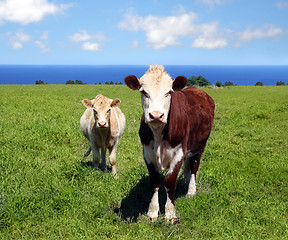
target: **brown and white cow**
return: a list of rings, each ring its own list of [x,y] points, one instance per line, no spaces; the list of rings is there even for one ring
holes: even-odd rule
[[[189,183],[187,194],[193,196],[196,192],[196,184],[195,177],[200,163],[200,159],[203,152],[212,127],[214,116],[214,102],[210,96],[203,91],[190,86],[182,91],[188,81],[185,77],[179,76],[174,81],[165,70],[163,66],[150,66],[147,72],[139,79],[132,75],[125,78],[126,85],[133,90],[140,90],[143,112],[139,133],[143,147],[143,155],[149,172],[150,184],[152,196],[148,211],[148,215],[152,220],[157,219],[159,210],[158,193],[161,184],[160,171],[164,170],[168,170],[164,182],[167,193],[167,199],[165,207],[165,220],[174,222],[176,218],[176,213],[174,199],[174,193],[176,186],[177,176],[184,160],[184,172]]]
[[[123,133],[125,126],[125,117],[124,115],[118,106],[121,100],[117,99],[112,100],[100,94],[92,100],[85,99],[82,101],[83,105],[87,107],[85,111],[80,120],[80,124],[82,129],[83,135],[90,141],[90,146],[88,150],[84,156],[88,156],[92,148],[93,154],[93,158],[92,167],[98,168],[100,161],[100,149],[101,151],[101,162],[100,169],[105,171],[106,167],[106,150],[109,149],[109,160],[112,167],[112,172],[114,177],[117,177],[116,165],[116,152],[119,138]]]

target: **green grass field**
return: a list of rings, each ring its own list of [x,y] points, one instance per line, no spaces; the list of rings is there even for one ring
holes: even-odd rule
[[[145,216],[150,198],[148,173],[142,155],[142,149],[138,135],[139,121],[142,112],[139,93],[124,86],[100,85],[41,85],[13,86],[0,85],[0,239],[198,239],[288,239],[288,87],[245,87],[235,87],[219,89],[203,89],[213,97],[216,104],[215,123],[197,175],[198,193],[194,198],[185,197],[187,186],[179,178],[176,193],[176,206],[180,222],[174,225],[165,222],[163,213],[166,197],[164,189],[160,190],[161,214],[157,221],[152,222]],[[79,121],[85,109],[81,102],[85,98],[93,98],[100,93],[111,98],[118,98],[122,100],[120,107],[126,117],[126,128],[118,146],[117,159],[118,180],[114,179],[111,170],[104,172],[90,168],[91,156],[83,160],[83,155],[88,148],[88,141],[82,136]]]

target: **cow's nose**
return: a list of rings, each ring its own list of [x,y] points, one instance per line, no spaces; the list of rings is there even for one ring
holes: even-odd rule
[[[98,127],[105,127],[106,126],[106,122],[104,121],[99,121],[98,123]]]
[[[154,111],[150,113],[149,112],[149,117],[151,121],[151,122],[158,123],[162,122],[164,119],[164,113],[162,113],[158,111]]]

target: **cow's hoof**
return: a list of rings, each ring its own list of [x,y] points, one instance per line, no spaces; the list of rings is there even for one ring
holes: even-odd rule
[[[153,222],[157,221],[158,218],[156,217],[151,218],[150,216],[150,220]]]
[[[152,222],[157,220],[158,218],[158,211],[156,212],[149,212],[147,213],[147,217],[149,217]]]
[[[165,222],[169,222],[173,224],[176,224],[180,221],[176,218],[165,218]]]
[[[116,169],[116,168],[113,164],[112,169],[112,173],[114,178],[117,179],[118,179],[118,175]]]

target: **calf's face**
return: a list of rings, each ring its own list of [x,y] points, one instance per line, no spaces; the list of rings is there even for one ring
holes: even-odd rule
[[[105,128],[109,127],[110,120],[111,110],[112,107],[116,107],[120,104],[120,100],[119,99],[115,99],[113,100],[106,97],[100,94],[99,94],[92,100],[86,99],[82,100],[83,105],[87,107],[88,108],[92,108],[95,121],[96,127],[101,128]]]
[[[141,93],[141,99],[145,122],[151,126],[156,128],[160,125],[167,123],[168,116],[170,108],[171,98],[172,93],[176,90],[181,90],[186,84],[188,80],[184,77],[177,77],[175,80],[171,78],[169,74],[165,72],[164,67],[154,66],[150,66],[149,70],[139,79],[134,76],[129,76],[125,78],[126,85],[134,90],[139,90]]]

